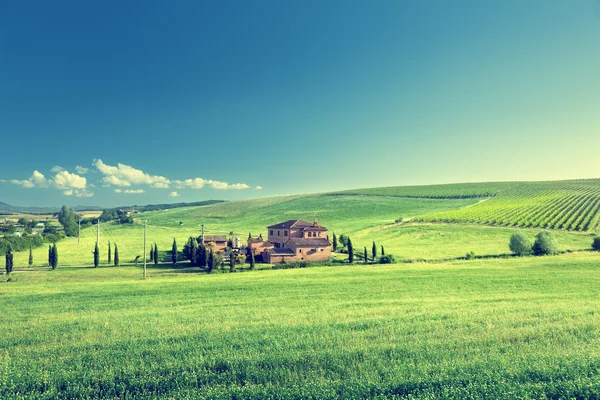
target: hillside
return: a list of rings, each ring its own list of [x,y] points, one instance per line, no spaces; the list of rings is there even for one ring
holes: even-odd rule
[[[526,228],[560,229],[578,231],[597,231],[600,221],[600,179],[547,182],[525,182],[512,185],[488,200],[479,203],[471,207],[428,214],[415,219],[421,221],[465,223],[469,223]]]
[[[515,232],[515,226],[491,226],[468,219],[450,218],[440,219],[431,216],[459,216],[485,209],[492,215],[508,204],[518,210],[522,207],[542,204],[549,199],[561,199],[566,191],[576,197],[586,187],[596,188],[597,181],[572,181],[568,183],[561,182],[514,183],[495,186],[500,189],[493,198],[472,197],[466,198],[451,198],[488,192],[492,187],[487,184],[468,184],[469,190],[453,185],[442,185],[437,189],[433,186],[422,192],[434,196],[445,194],[448,198],[408,198],[401,196],[383,196],[380,189],[363,189],[362,194],[281,196],[154,211],[137,214],[134,225],[102,224],[100,229],[101,245],[101,261],[106,262],[107,242],[118,243],[122,262],[132,262],[135,257],[143,254],[143,220],[147,220],[147,243],[156,243],[161,251],[169,250],[175,237],[181,249],[188,237],[200,235],[200,225],[205,224],[206,234],[234,234],[245,240],[249,234],[266,236],[268,225],[291,219],[304,219],[310,221],[316,217],[321,225],[327,226],[331,238],[334,232],[351,236],[356,249],[371,248],[373,240],[379,246],[383,245],[387,253],[402,259],[445,259],[461,257],[472,250],[477,255],[507,254],[510,235]],[[64,265],[91,265],[91,254],[96,238],[96,229],[92,227],[83,230],[80,246],[75,238],[67,238],[59,243],[60,263]],[[591,239],[588,232],[556,230],[560,251],[590,249]],[[47,248],[34,249],[34,265],[45,265]],[[414,194],[417,189],[384,188],[387,193]],[[26,265],[28,252],[15,253],[15,265]],[[541,226],[521,229],[533,240]],[[458,191],[453,194],[448,187],[455,187]],[[1,267],[5,260],[0,260]]]

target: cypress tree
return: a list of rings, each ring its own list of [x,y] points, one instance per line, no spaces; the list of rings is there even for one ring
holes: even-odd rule
[[[54,243],[51,250],[52,254],[52,269],[55,270],[58,264],[58,254],[56,244]]]
[[[158,263],[158,248],[156,242],[154,245],[154,264],[157,265]]]
[[[364,253],[363,253],[365,265],[366,264],[368,263],[368,256],[366,246],[364,248]]]
[[[177,247],[176,240],[174,237],[172,248],[172,252],[171,257],[172,255],[172,261],[173,265],[175,265],[177,261]]]
[[[214,267],[214,254],[212,248],[208,256],[208,262],[207,269],[208,267],[208,272],[211,273]]]
[[[197,261],[198,245],[197,241],[192,238],[190,238],[190,253],[192,265],[196,265],[198,264]]]
[[[31,266],[33,265],[33,259],[32,248],[30,245],[30,249],[29,256],[28,265]]]
[[[234,272],[235,268],[235,260],[233,252],[230,252],[230,272]]]
[[[381,245],[381,255],[384,256],[385,254],[385,253],[383,245]]]
[[[52,265],[52,245],[49,245],[48,252],[48,266],[51,267]]]
[[[254,253],[251,250],[250,255],[250,265],[249,269],[252,270],[254,269],[255,265]]]
[[[111,244],[109,240],[108,242],[108,262],[109,266],[112,260],[111,253]]]
[[[117,244],[115,242],[114,247],[114,265],[117,266],[119,265],[119,256]]]
[[[8,275],[12,272],[13,264],[13,258],[12,249],[10,245],[8,245],[5,256],[5,266],[7,275]]]
[[[249,239],[253,238],[252,237],[250,232],[248,238]]]
[[[373,240],[372,251],[372,257],[373,261],[375,261],[377,254],[377,247],[375,242]]]
[[[332,244],[333,246],[333,250],[334,252],[337,251],[337,238],[335,234],[335,231],[333,234],[333,240]]]
[[[347,240],[348,256],[349,263],[353,263],[354,261],[354,252],[352,243],[350,238],[348,236]]]
[[[154,248],[152,244],[151,245],[149,257],[149,261],[152,262],[154,261]]]
[[[99,249],[97,241],[94,249],[93,256],[94,267],[97,268],[99,264]]]

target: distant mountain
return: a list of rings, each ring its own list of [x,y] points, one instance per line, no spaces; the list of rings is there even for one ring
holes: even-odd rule
[[[35,214],[42,213],[55,213],[59,211],[61,207],[28,207],[14,206],[0,201],[0,213],[31,213]],[[78,206],[74,207],[74,211],[95,211],[102,210],[102,207],[94,206]]]
[[[160,204],[140,205],[117,207],[110,207],[117,209],[135,209],[139,211],[148,211],[159,210],[192,206],[203,206],[223,202],[225,200],[208,200],[199,202],[183,203]],[[55,213],[60,211],[60,207],[23,207],[10,205],[0,201],[0,214],[17,213],[30,213],[34,214],[43,213]],[[76,211],[99,211],[110,208],[107,207],[91,206],[83,206],[79,205],[72,208]]]

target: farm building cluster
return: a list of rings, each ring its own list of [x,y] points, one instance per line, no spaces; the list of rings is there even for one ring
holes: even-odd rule
[[[258,259],[268,263],[276,263],[296,261],[325,261],[331,257],[331,244],[328,237],[327,228],[318,224],[316,217],[312,223],[301,220],[290,220],[267,227],[268,236],[266,241],[261,234],[257,237],[249,236],[246,248],[247,253],[251,252]],[[210,243],[218,250],[225,250],[228,246],[228,238],[223,235],[203,235],[202,242],[206,245]],[[239,249],[242,244],[238,237],[233,237],[233,249]]]

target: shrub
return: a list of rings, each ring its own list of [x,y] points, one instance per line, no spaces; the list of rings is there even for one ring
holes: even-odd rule
[[[542,232],[538,233],[532,249],[534,254],[538,256],[545,255],[554,255],[558,253],[558,245],[556,239],[553,234],[547,231]]]
[[[595,236],[593,240],[592,247],[593,250],[600,251],[600,236]]]
[[[379,263],[382,264],[392,264],[396,263],[396,260],[394,256],[390,254],[386,254],[388,255],[382,255],[379,259]]]
[[[521,256],[528,255],[532,253],[532,246],[530,241],[528,237],[520,231],[511,235],[509,245],[509,249],[516,255]]]
[[[465,257],[467,259],[465,260],[470,260],[475,258],[475,254],[474,251],[471,251],[467,253]]]

